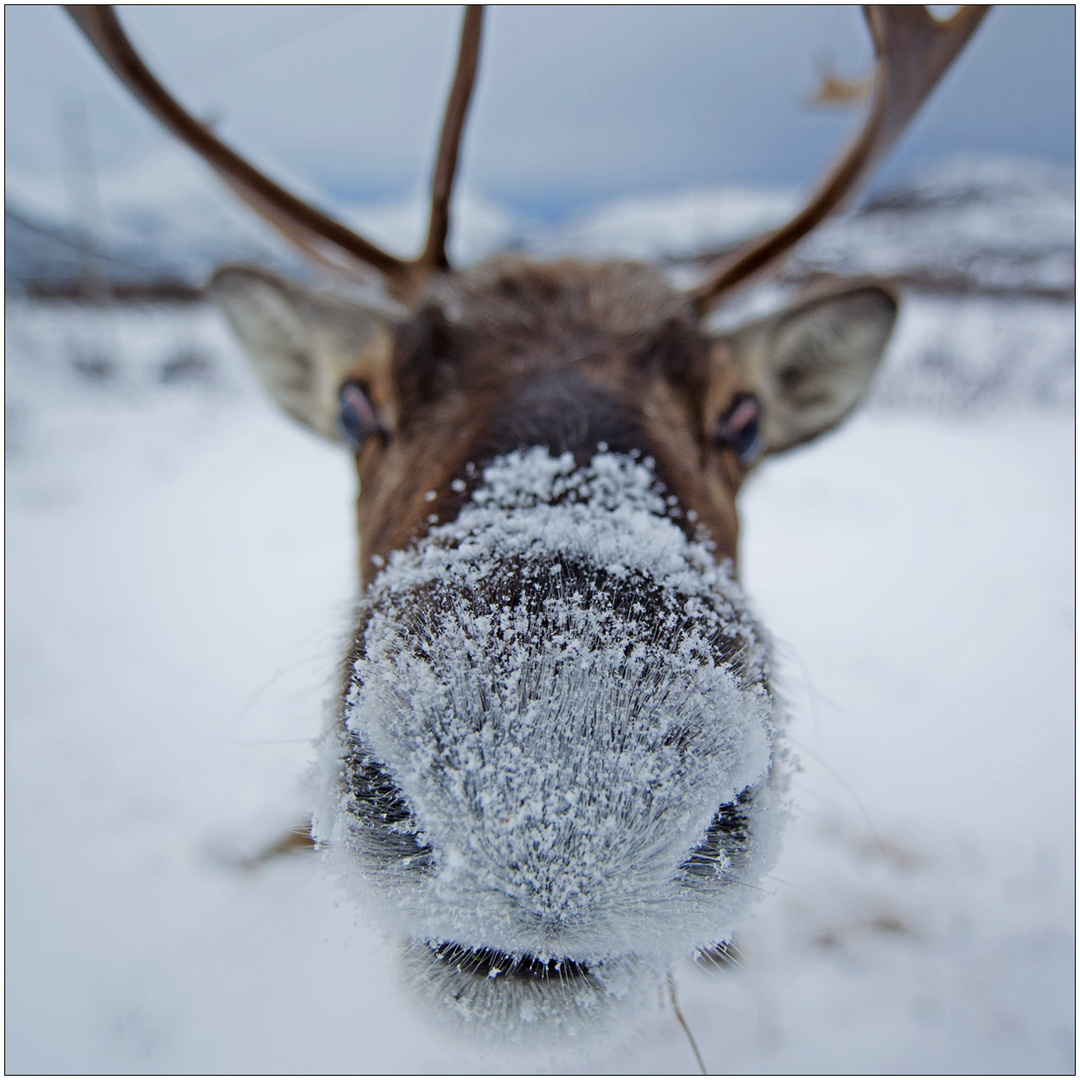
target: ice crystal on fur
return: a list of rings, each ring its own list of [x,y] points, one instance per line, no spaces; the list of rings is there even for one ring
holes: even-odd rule
[[[394,555],[364,598],[363,636],[341,725],[329,736],[325,755],[337,795],[317,824],[340,870],[368,893],[425,960],[413,965],[442,973],[444,988],[460,1013],[471,1000],[489,1014],[565,1018],[595,1011],[603,998],[626,996],[629,969],[661,971],[676,955],[723,940],[773,855],[774,831],[769,780],[775,756],[774,704],[769,692],[766,645],[727,566],[682,531],[649,462],[598,452],[586,468],[536,447],[496,459],[455,521],[432,529],[418,546]]]

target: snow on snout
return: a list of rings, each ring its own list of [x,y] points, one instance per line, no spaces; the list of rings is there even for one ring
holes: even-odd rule
[[[328,735],[326,755],[336,796],[317,824],[339,870],[369,895],[408,939],[595,964],[630,955],[663,959],[722,940],[771,858],[767,784],[774,757],[774,705],[767,689],[767,647],[728,568],[674,524],[663,492],[647,463],[599,452],[587,469],[537,448],[496,459],[456,521],[432,530],[417,547],[393,556],[366,596],[364,639],[340,728]],[[719,808],[743,796],[755,838],[738,856],[736,877],[729,853],[713,850],[707,873],[686,864],[707,842]],[[395,843],[376,843],[365,793],[349,790],[349,753],[377,763],[380,807],[395,799]],[[404,834],[421,857],[406,872],[397,840]]]

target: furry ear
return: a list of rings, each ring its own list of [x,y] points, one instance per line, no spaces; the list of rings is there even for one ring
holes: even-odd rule
[[[216,271],[208,286],[208,293],[223,311],[272,397],[285,411],[313,431],[332,440],[341,441],[339,393],[345,381],[356,380],[365,384],[385,426],[390,427],[394,419],[389,387],[389,366],[394,316],[388,312],[299,286],[255,267],[228,266]]]
[[[733,358],[743,378],[760,400],[765,453],[783,451],[814,438],[838,425],[864,397],[882,357],[897,315],[898,301],[890,291],[876,284],[863,283],[834,289],[717,338],[716,363]]]

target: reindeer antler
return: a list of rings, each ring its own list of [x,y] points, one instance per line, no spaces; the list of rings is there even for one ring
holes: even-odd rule
[[[447,104],[432,185],[432,202],[428,237],[423,254],[418,261],[435,270],[445,270],[449,268],[445,247],[449,226],[449,203],[457,164],[460,139],[472,94],[479,57],[483,11],[483,6],[471,5],[466,8],[455,75]]]
[[[138,56],[111,6],[70,5],[65,9],[119,80],[173,133],[204,158],[239,196],[307,255],[343,275],[355,278],[363,265],[379,272],[392,294],[406,300],[431,274],[449,269],[444,247],[449,227],[449,205],[460,142],[478,64],[483,9],[472,5],[466,9],[455,75],[442,130],[434,175],[429,232],[424,250],[415,260],[403,260],[391,255],[275,183],[210,132],[171,96]]]
[[[946,21],[938,21],[922,6],[867,5],[864,9],[877,59],[873,99],[862,131],[826,173],[805,207],[783,226],[749,242],[722,262],[705,282],[691,293],[695,309],[704,316],[724,292],[771,264],[850,198],[895,142],[984,18],[989,6],[967,4]]]

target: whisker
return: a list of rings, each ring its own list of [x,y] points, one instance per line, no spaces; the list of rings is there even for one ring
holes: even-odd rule
[[[696,1043],[685,1018],[681,1010],[677,999],[676,988],[673,976],[669,974],[667,982],[674,1013],[687,1038],[700,1070],[701,1075],[709,1075]]]
[[[872,841],[879,852],[885,854],[886,850],[879,837],[869,813],[865,805],[854,790],[837,770],[830,765],[820,756],[797,740],[789,736],[789,741],[801,754],[805,753],[830,773],[844,789],[851,798],[862,817],[871,835]]]

